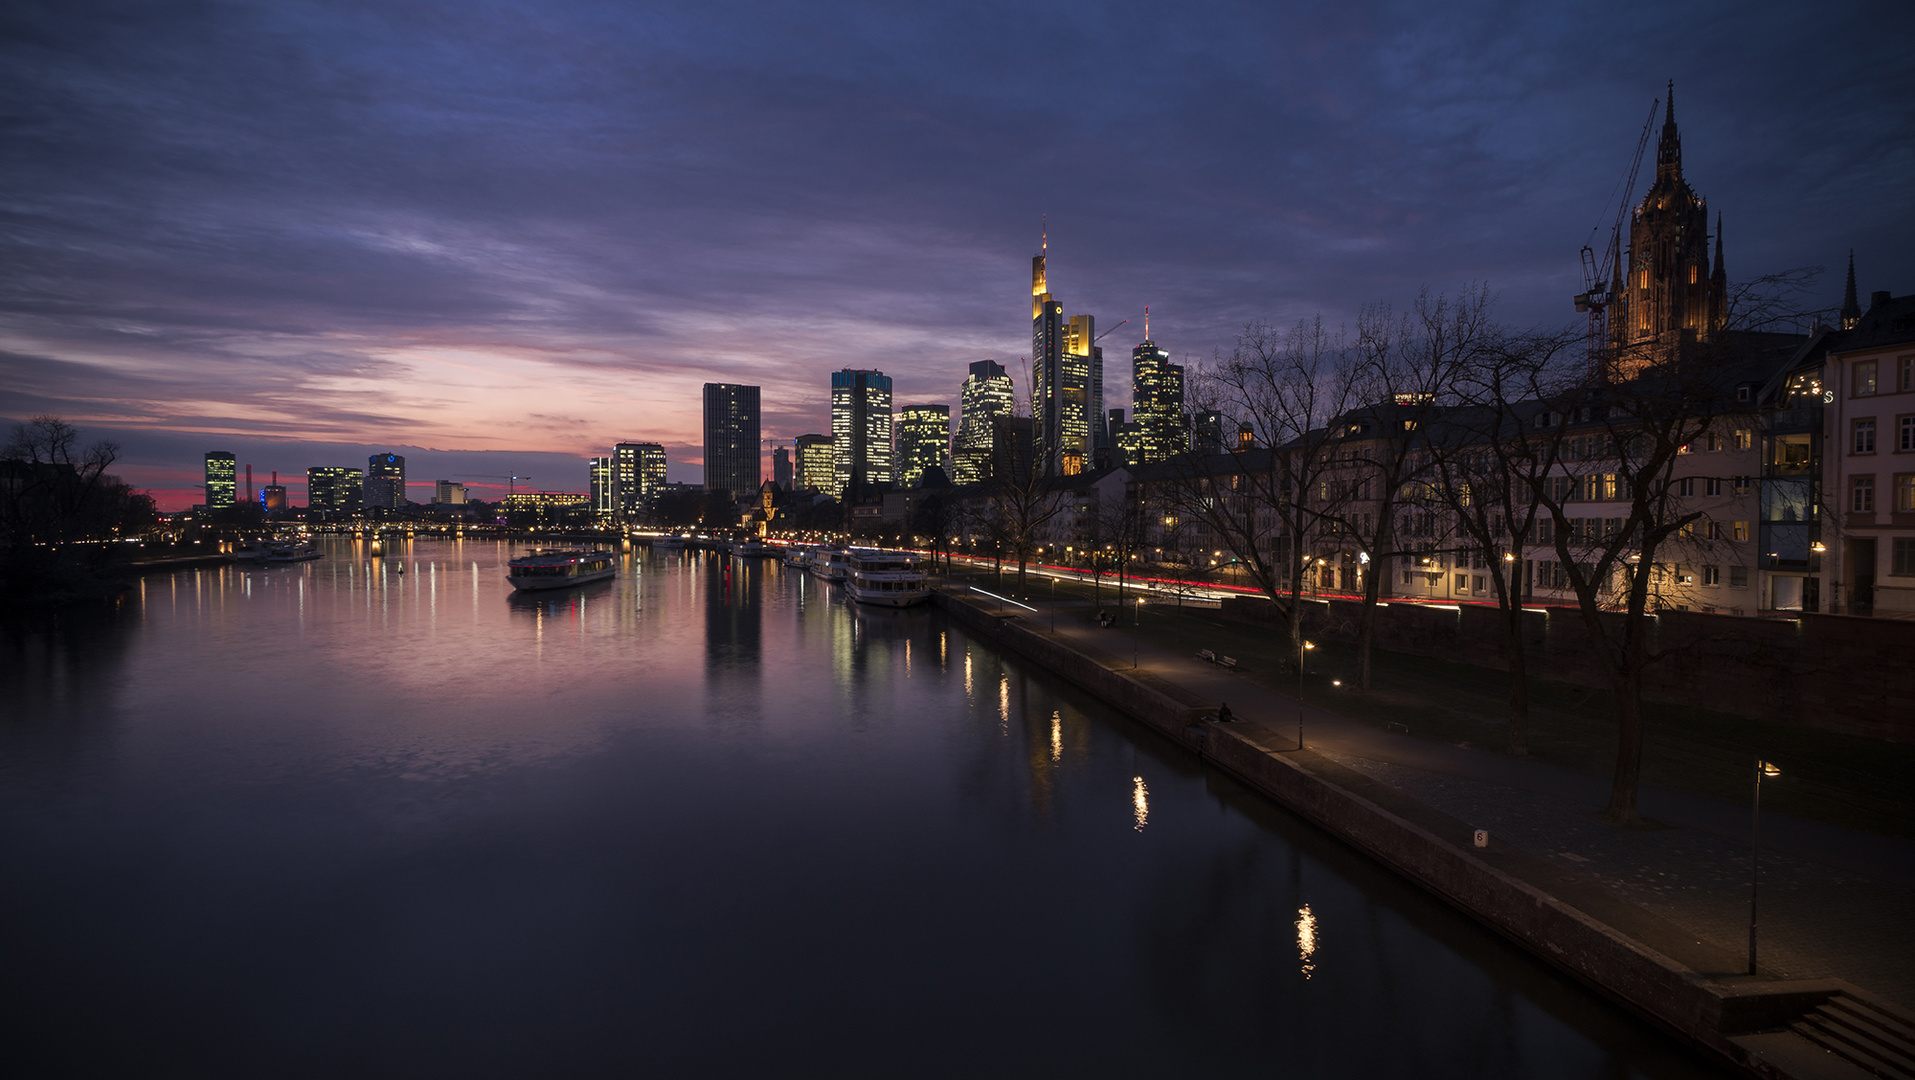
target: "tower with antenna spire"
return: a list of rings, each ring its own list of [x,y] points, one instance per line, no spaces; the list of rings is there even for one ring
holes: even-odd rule
[[[1082,314],[1066,320],[1062,305],[1048,289],[1047,272],[1048,236],[1047,220],[1041,233],[1040,252],[1033,258],[1032,289],[1031,417],[1033,421],[1035,465],[1042,476],[1071,475],[1091,467],[1102,440],[1101,350],[1095,344],[1094,317]]]
[[[1862,312],[1859,306],[1855,274],[1853,248],[1849,253],[1844,300],[1839,314],[1841,330],[1853,330],[1860,320]]]
[[[1626,267],[1614,268],[1616,302],[1609,315],[1610,344],[1620,351],[1652,345],[1674,348],[1684,340],[1708,341],[1721,327],[1726,315],[1726,277],[1723,265],[1720,213],[1717,219],[1712,260],[1706,200],[1697,195],[1683,176],[1681,135],[1676,119],[1671,81],[1656,156],[1656,179],[1631,217]]]

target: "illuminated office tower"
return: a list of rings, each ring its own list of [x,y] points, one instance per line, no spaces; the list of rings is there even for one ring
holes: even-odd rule
[[[772,467],[773,475],[772,482],[780,491],[791,491],[793,486],[793,464],[790,451],[786,447],[780,446],[774,449]]]
[[[833,494],[843,495],[850,489],[867,484],[890,484],[894,479],[892,432],[892,380],[879,371],[846,369],[832,375],[832,427],[834,458]]]
[[[398,508],[407,505],[406,494],[405,457],[388,453],[371,455],[363,486],[363,503],[370,508]]]
[[[706,382],[704,386],[704,488],[707,493],[725,490],[736,500],[757,495],[762,478],[760,451],[760,387]]]
[[[667,456],[662,444],[643,442],[621,442],[615,446],[612,461],[612,512],[623,520],[630,520],[640,515],[666,478]]]
[[[590,505],[595,516],[610,516],[614,511],[614,459],[610,457],[594,457],[589,460],[589,489]]]
[[[835,461],[832,436],[814,433],[799,436],[796,441],[796,482],[800,489],[835,494]]]
[[[960,418],[953,460],[953,481],[959,484],[979,483],[989,476],[993,445],[993,421],[1000,417],[1011,417],[1014,412],[1014,383],[1003,366],[991,360],[973,362],[960,390]]]
[[[467,503],[468,497],[466,486],[455,481],[441,479],[436,482],[431,502],[435,505],[463,505]]]
[[[1149,338],[1148,321],[1146,321],[1146,338],[1133,351],[1133,419],[1138,458],[1133,464],[1161,462],[1182,453],[1187,447],[1187,429],[1184,417],[1184,367],[1170,362],[1170,355]]]
[[[1033,258],[1032,299],[1032,410],[1035,463],[1040,475],[1072,475],[1089,469],[1099,442],[1093,434],[1093,417],[1102,417],[1101,354],[1095,345],[1094,317],[1085,314],[1066,320],[1061,303],[1047,290],[1047,234],[1039,255]]]
[[[326,515],[339,515],[348,514],[360,508],[362,496],[362,474],[358,469],[342,467],[312,467],[307,470],[308,512]]]
[[[942,404],[906,405],[899,410],[897,422],[897,468],[900,483],[906,487],[919,487],[925,471],[930,468],[945,469],[950,446],[950,406]]]
[[[204,454],[204,467],[205,502],[208,511],[235,506],[236,470],[236,456],[230,452],[214,451]]]
[[[272,474],[272,482],[260,489],[258,501],[263,510],[270,513],[284,511],[289,507],[286,488],[278,483],[276,469]]]

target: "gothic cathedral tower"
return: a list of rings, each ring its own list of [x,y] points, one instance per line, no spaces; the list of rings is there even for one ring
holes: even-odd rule
[[[1724,318],[1726,279],[1722,260],[1721,225],[1718,217],[1713,264],[1710,255],[1706,200],[1697,196],[1682,175],[1680,136],[1674,114],[1673,85],[1671,81],[1665,120],[1657,146],[1657,166],[1654,184],[1634,212],[1631,224],[1626,276],[1618,265],[1611,293],[1621,298],[1609,318],[1611,344],[1619,350],[1653,343],[1674,348],[1686,339],[1708,341],[1720,328]]]

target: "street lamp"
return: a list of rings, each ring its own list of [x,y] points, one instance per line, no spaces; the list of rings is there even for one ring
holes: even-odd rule
[[[1298,751],[1304,748],[1303,732],[1304,706],[1303,692],[1304,682],[1305,652],[1316,647],[1313,643],[1299,638],[1297,673],[1297,705]]]
[[[1748,964],[1748,975],[1756,975],[1757,955],[1757,889],[1759,878],[1759,807],[1761,782],[1764,776],[1775,777],[1781,775],[1781,770],[1772,763],[1757,759],[1755,763],[1752,802],[1752,853]]]

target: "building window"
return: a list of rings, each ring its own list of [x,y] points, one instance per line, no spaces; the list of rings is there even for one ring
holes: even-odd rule
[[[1456,590],[1460,593],[1467,593],[1469,590],[1469,575],[1465,574],[1456,574]]]
[[[1874,512],[1874,481],[1872,475],[1853,477],[1851,485],[1851,511],[1859,513]]]
[[[1713,564],[1709,564],[1702,567],[1702,584],[1706,586],[1720,586],[1720,566]]]
[[[1752,486],[1752,478],[1745,476],[1739,476],[1732,479],[1732,493],[1737,496],[1745,496],[1749,494]]]
[[[1901,576],[1915,576],[1915,538],[1894,538],[1892,552],[1891,574]]]
[[[1897,513],[1906,513],[1915,512],[1915,474],[1899,474],[1894,479],[1894,508]]]
[[[1899,357],[1899,389],[1903,392],[1915,391],[1915,355]]]
[[[1696,582],[1694,575],[1689,567],[1685,564],[1677,564],[1674,570],[1674,580],[1677,585],[1692,585]]]
[[[1731,523],[1731,540],[1738,542],[1746,542],[1749,538],[1749,523],[1745,521],[1736,521]]]
[[[1915,452],[1915,415],[1900,417],[1898,421],[1898,452]]]
[[[1705,484],[1705,494],[1710,497],[1718,497],[1721,493],[1721,482],[1719,478],[1711,477],[1706,479]]]
[[[1748,567],[1739,565],[1730,566],[1729,579],[1729,587],[1734,588],[1746,588],[1748,584]]]
[[[1871,454],[1875,452],[1875,442],[1876,424],[1873,418],[1854,420],[1852,435],[1852,454]]]
[[[1692,497],[1694,494],[1694,478],[1681,478],[1676,482],[1677,490],[1676,494],[1680,497]]]
[[[1753,448],[1753,431],[1746,429],[1738,429],[1734,434],[1736,450],[1748,450]]]
[[[1856,362],[1853,374],[1853,396],[1858,397],[1873,396],[1877,391],[1877,363],[1871,360]]]

